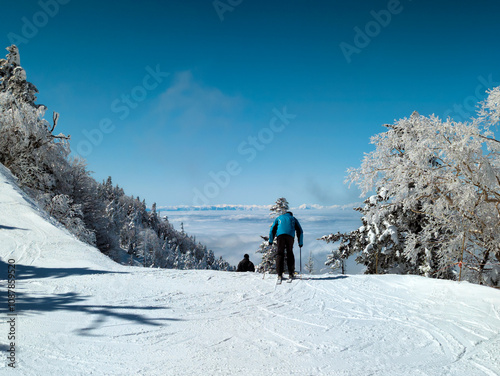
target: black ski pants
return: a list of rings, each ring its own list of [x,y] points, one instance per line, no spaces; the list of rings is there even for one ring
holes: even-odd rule
[[[285,250],[286,248],[287,264],[289,274],[293,275],[295,267],[295,260],[293,250],[294,237],[287,234],[282,234],[277,237],[277,248],[276,269],[278,276],[282,276],[284,267],[284,260]]]

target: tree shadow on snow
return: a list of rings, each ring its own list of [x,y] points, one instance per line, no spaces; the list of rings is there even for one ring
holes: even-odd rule
[[[28,229],[16,227],[1,225],[0,225],[0,230],[22,230],[26,231]]]
[[[49,312],[62,311],[83,313],[85,317],[93,318],[93,322],[86,327],[76,330],[77,333],[84,336],[97,336],[97,334],[92,332],[100,328],[109,319],[118,319],[132,325],[162,326],[165,321],[183,321],[182,319],[170,318],[151,318],[144,314],[149,312],[169,309],[169,307],[156,306],[110,305],[85,304],[91,296],[87,296],[72,292],[58,294],[38,296],[20,292],[16,292],[15,311],[19,316],[27,316]],[[6,314],[8,310],[7,304],[3,304],[0,309],[0,314]],[[2,300],[6,302],[6,294],[3,294]],[[60,328],[64,332],[64,325]]]
[[[15,312],[19,315],[33,315],[48,312],[63,311],[84,313],[86,317],[96,318],[89,326],[77,330],[78,334],[86,336],[97,335],[93,331],[100,328],[109,319],[117,319],[122,320],[129,324],[139,324],[151,326],[161,326],[166,321],[182,321],[181,319],[171,318],[150,318],[145,313],[168,309],[168,307],[154,306],[114,305],[84,304],[92,297],[73,292],[47,295],[37,295],[23,292],[24,286],[19,281],[32,279],[47,278],[60,278],[68,276],[112,273],[127,274],[129,272],[120,272],[100,270],[95,270],[88,268],[47,268],[16,264],[15,269],[15,280],[16,284],[15,297]],[[9,313],[7,284],[2,283],[2,290],[0,294],[0,316]],[[0,260],[0,279],[5,281],[8,277],[8,264]]]
[[[329,276],[327,277],[323,276],[307,275],[309,276],[304,276],[303,279],[308,280],[327,281],[335,280],[339,280],[349,278],[348,276],[344,275]]]
[[[82,268],[50,268],[31,266],[32,265],[15,264],[15,281],[22,280],[48,278],[61,278],[69,276],[97,274],[125,274],[128,272],[122,272],[92,269],[84,267]],[[8,271],[8,264],[1,260],[0,261],[0,279],[4,279],[7,275]]]

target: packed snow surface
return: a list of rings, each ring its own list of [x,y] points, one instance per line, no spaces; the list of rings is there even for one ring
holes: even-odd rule
[[[393,375],[500,375],[500,291],[472,284],[396,275],[371,276],[357,275],[339,276],[327,275],[307,277],[277,286],[273,276],[250,273],[164,270],[119,266],[95,249],[76,240],[66,231],[55,224],[22,193],[7,170],[0,165],[0,244],[2,301],[1,305],[0,346],[3,358],[0,364],[1,374],[30,375]],[[9,367],[10,344],[7,338],[10,330],[6,290],[8,260],[16,260],[15,370]]]

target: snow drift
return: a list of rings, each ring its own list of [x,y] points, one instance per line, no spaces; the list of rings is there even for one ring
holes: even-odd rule
[[[15,180],[4,167],[0,165],[0,276],[2,291],[0,345],[2,351],[1,372],[5,374],[40,375],[263,375],[500,375],[500,291],[482,286],[411,276],[382,275],[314,276],[276,287],[274,277],[251,273],[164,270],[122,266],[114,263],[95,249],[78,241],[64,229],[51,221],[17,186]],[[9,315],[6,292],[7,266],[10,260],[15,260],[16,323],[15,330],[15,369],[9,368]]]

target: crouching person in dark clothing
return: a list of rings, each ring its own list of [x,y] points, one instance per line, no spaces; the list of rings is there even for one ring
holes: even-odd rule
[[[255,272],[255,268],[253,263],[249,260],[249,255],[247,254],[245,254],[243,260],[239,262],[238,266],[237,267],[237,272],[247,272],[247,271],[251,272]]]

